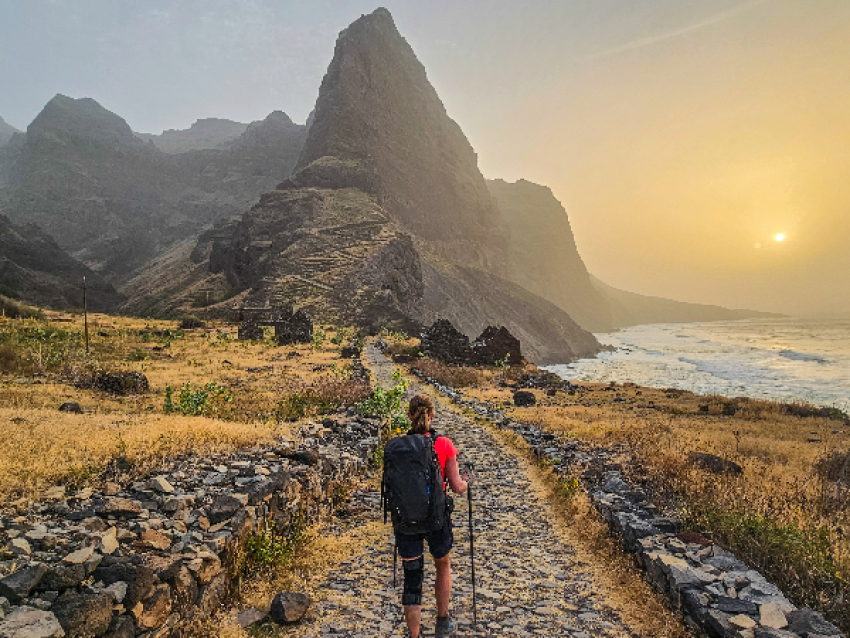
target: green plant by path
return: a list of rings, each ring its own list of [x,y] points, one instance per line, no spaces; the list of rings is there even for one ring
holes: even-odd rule
[[[411,426],[407,417],[404,402],[404,395],[411,382],[402,377],[400,370],[396,369],[391,376],[395,383],[391,388],[386,390],[380,387],[376,388],[371,397],[355,406],[362,416],[380,418],[382,425],[382,437],[385,441],[389,436]]]
[[[187,416],[216,416],[221,413],[225,405],[232,401],[232,395],[229,389],[214,382],[210,382],[203,386],[194,387],[191,382],[186,382],[182,388],[175,402],[172,386],[167,386],[164,402],[164,413],[177,413]]]

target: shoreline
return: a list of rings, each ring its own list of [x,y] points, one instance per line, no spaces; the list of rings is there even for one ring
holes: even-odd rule
[[[646,324],[624,328],[614,332],[593,334],[601,343],[609,348],[595,357],[542,367],[568,381],[587,383],[632,383],[655,389],[674,388],[703,396],[742,397],[779,403],[804,403],[826,408],[850,410],[850,320],[844,318],[789,317],[780,319],[753,319],[713,322]]]

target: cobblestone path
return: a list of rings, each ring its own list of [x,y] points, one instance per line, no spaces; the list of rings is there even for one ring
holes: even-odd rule
[[[465,495],[455,496],[452,613],[459,626],[458,637],[504,636],[549,636],[582,638],[635,635],[605,602],[605,591],[596,585],[589,566],[577,558],[577,552],[564,541],[546,518],[547,504],[536,495],[521,462],[497,443],[486,429],[437,403],[436,429],[453,440],[460,451],[460,461],[470,461],[476,466],[479,482],[473,486],[478,623],[473,627],[472,618],[468,528],[468,507]],[[337,636],[370,638],[405,635],[400,604],[402,570],[399,564],[399,588],[393,587],[391,526],[387,525],[385,534],[367,533],[364,525],[362,552],[339,565],[319,588],[311,620],[286,635],[309,637]],[[423,636],[432,636],[435,619],[433,588],[434,569],[426,550],[426,575],[423,614]],[[392,364],[370,345],[365,353],[376,382],[389,387]],[[377,504],[378,494],[364,496]],[[409,390],[416,393],[419,389],[414,383]]]

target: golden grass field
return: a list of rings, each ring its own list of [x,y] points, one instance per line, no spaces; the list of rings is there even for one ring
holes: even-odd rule
[[[319,344],[281,347],[264,342],[236,342],[236,326],[214,324],[202,329],[179,331],[177,321],[156,321],[101,315],[89,316],[90,353],[86,356],[83,338],[83,317],[79,315],[47,312],[46,322],[33,319],[0,319],[0,347],[13,348],[15,359],[0,357],[5,369],[0,374],[0,420],[5,435],[0,440],[0,503],[37,498],[43,491],[61,482],[75,487],[95,479],[110,460],[122,456],[140,472],[162,459],[193,451],[226,451],[272,441],[288,432],[292,415],[286,400],[296,394],[346,390],[346,364],[339,359],[339,346],[330,342],[334,333],[329,330]],[[233,399],[216,403],[215,414],[192,416],[164,411],[166,390],[170,385],[175,401],[187,381],[193,389],[211,383],[226,387]],[[91,387],[86,380],[98,371],[137,371],[148,377],[149,393],[116,397]],[[68,401],[79,403],[85,414],[61,413],[57,407]],[[316,411],[302,404],[301,411],[306,418]],[[58,328],[60,333],[38,333],[46,327]]]

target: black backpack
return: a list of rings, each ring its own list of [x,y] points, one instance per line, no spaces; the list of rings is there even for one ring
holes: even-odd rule
[[[430,436],[410,433],[390,440],[384,448],[384,464],[381,494],[384,511],[384,522],[389,511],[395,532],[405,534],[420,534],[442,529],[449,511],[448,500],[434,443],[439,435],[431,432]]]

